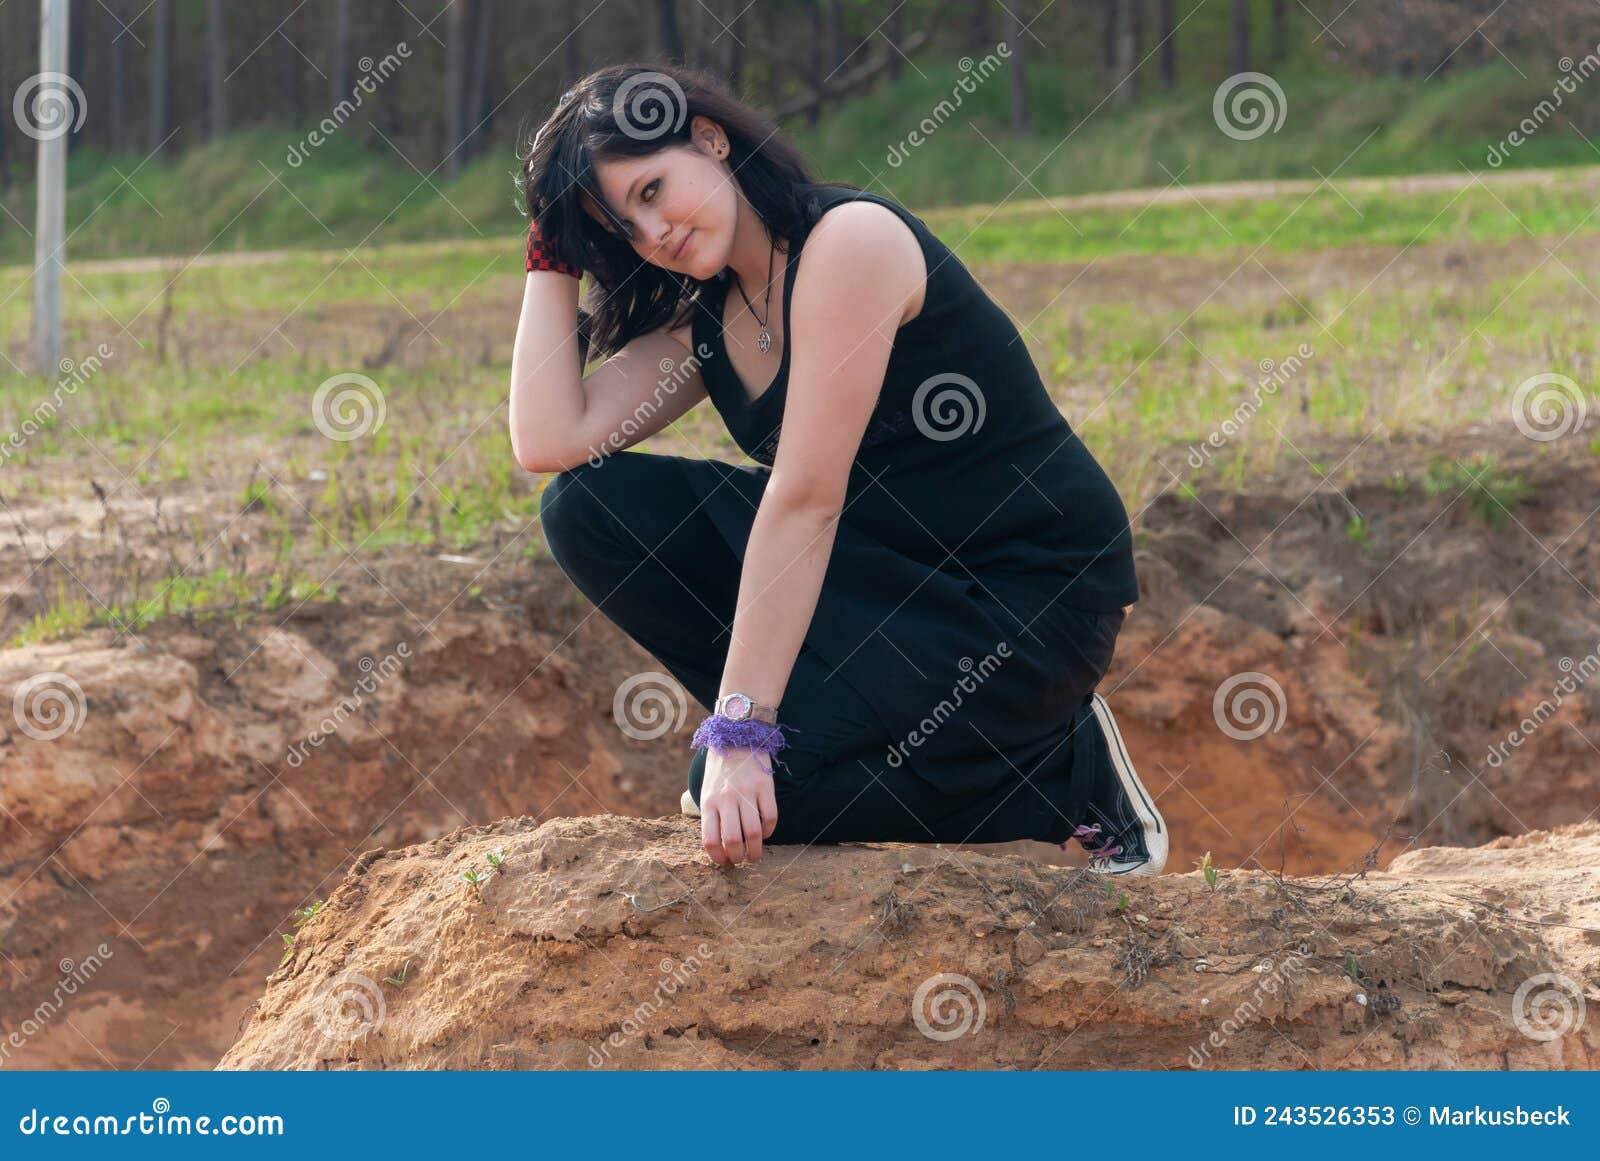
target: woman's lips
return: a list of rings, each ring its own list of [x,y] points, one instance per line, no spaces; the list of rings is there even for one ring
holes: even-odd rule
[[[684,238],[675,252],[673,256],[674,260],[678,259],[685,253],[692,235],[694,231],[692,229]]]

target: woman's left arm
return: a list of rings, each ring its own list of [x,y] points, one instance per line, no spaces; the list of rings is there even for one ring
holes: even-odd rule
[[[837,207],[818,222],[807,239],[792,292],[789,343],[790,372],[778,449],[746,549],[729,649],[719,694],[739,690],[768,705],[779,705],[817,605],[855,457],[881,389],[895,335],[928,276],[917,236],[889,208],[860,200]],[[765,754],[740,750],[709,754],[701,797],[702,845],[715,862],[732,864],[761,857],[761,840],[774,832],[776,808]]]

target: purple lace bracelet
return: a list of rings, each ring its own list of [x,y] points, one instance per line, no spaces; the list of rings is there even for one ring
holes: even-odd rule
[[[754,720],[735,721],[719,714],[711,714],[704,718],[697,728],[691,740],[691,749],[706,748],[718,753],[734,749],[745,749],[772,755],[788,744],[782,732],[786,727]]]

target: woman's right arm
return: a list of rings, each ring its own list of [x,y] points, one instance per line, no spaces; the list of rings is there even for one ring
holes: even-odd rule
[[[655,331],[635,338],[586,377],[582,373],[577,332],[578,279],[553,270],[528,271],[512,359],[509,420],[512,449],[519,463],[530,472],[560,472],[592,458],[631,446],[666,427],[707,395],[698,362],[690,358],[690,327]]]

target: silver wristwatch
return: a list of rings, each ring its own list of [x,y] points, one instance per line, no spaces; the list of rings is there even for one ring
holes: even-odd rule
[[[716,713],[733,721],[755,720],[769,724],[776,724],[776,708],[758,703],[748,695],[736,692],[731,692],[718,698],[714,708]]]

